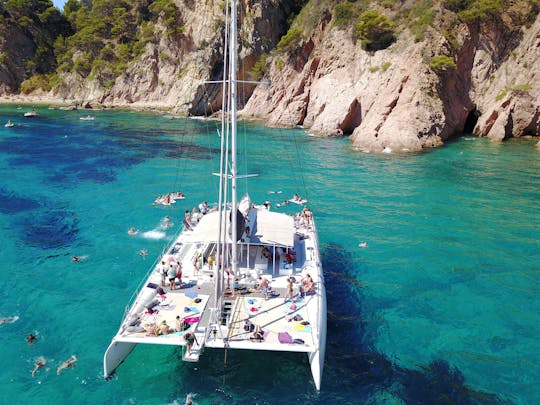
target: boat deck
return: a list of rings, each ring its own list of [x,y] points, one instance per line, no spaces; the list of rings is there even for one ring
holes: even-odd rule
[[[229,288],[223,298],[224,305],[217,310],[215,300],[215,266],[210,266],[206,259],[216,253],[212,245],[191,241],[193,234],[185,231],[179,235],[167,253],[159,260],[125,319],[114,340],[120,342],[175,345],[186,346],[184,335],[187,331],[196,333],[197,341],[193,347],[193,359],[186,360],[196,361],[204,347],[283,351],[313,352],[319,346],[318,337],[320,295],[325,286],[318,286],[322,279],[317,276],[320,270],[312,254],[311,228],[296,228],[294,249],[297,253],[295,265],[290,265],[283,262],[285,254],[277,255],[278,259],[263,257],[263,246],[246,244],[240,246],[238,274],[236,278],[237,288],[233,297]],[[162,284],[159,264],[161,260],[182,262],[182,282],[172,290]],[[316,295],[299,297],[300,280],[307,272],[315,276]],[[269,280],[273,293],[265,300],[261,291],[255,288],[260,276]],[[293,302],[284,300],[289,275],[296,279],[293,290],[296,294]],[[176,323],[177,316],[189,323],[189,329],[178,330]],[[260,340],[253,339],[255,326],[262,329],[264,338]],[[164,322],[172,329],[165,333],[160,328]],[[153,305],[157,312],[149,314],[146,308]],[[158,285],[165,291],[164,295],[156,295]],[[194,266],[197,261],[201,264],[199,270]]]
[[[157,311],[151,315],[140,313],[139,322],[133,321],[116,336],[116,340],[125,342],[176,345],[185,346],[183,336],[186,331],[194,331],[199,339],[203,338],[207,347],[226,347],[243,349],[299,351],[310,351],[314,343],[313,333],[308,311],[311,301],[315,301],[314,296],[300,297],[296,294],[294,302],[284,301],[285,287],[272,287],[274,295],[265,300],[262,293],[252,288],[242,287],[235,291],[235,298],[226,293],[225,300],[231,309],[228,325],[223,325],[219,322],[212,326],[216,333],[212,334],[211,308],[213,304],[213,282],[204,281],[202,275],[200,280],[193,280],[174,290],[164,288],[166,294],[159,298],[160,303],[154,307]],[[156,335],[152,329],[160,326],[164,320],[174,330],[177,316],[187,319],[191,326],[185,331],[176,331],[171,333]],[[244,330],[246,320],[262,329],[264,336],[263,341],[252,340],[253,330]],[[279,276],[271,279],[271,275],[264,275],[274,284],[279,285],[284,283],[287,276]],[[297,346],[291,350],[291,345]]]

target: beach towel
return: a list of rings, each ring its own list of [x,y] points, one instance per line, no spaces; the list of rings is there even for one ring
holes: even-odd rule
[[[287,332],[279,332],[278,334],[278,338],[279,342],[285,344],[289,344],[293,342],[292,336]]]
[[[298,324],[294,326],[292,328],[294,332],[311,332],[311,325],[306,325]]]
[[[189,317],[184,319],[185,322],[190,324],[194,324],[200,321],[200,317],[198,316],[196,317]]]

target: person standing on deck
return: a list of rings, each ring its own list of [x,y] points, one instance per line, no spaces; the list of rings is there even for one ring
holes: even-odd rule
[[[178,260],[176,263],[176,278],[178,279],[180,287],[182,284],[182,265],[180,261]]]
[[[268,300],[269,281],[261,276],[259,278],[259,285],[258,289],[260,289],[263,294],[265,300]]]
[[[290,276],[287,280],[287,289],[284,300],[285,303],[289,297],[291,302],[294,302],[294,298],[293,289],[294,289],[293,284],[293,278],[291,277]]]
[[[167,273],[169,281],[169,286],[171,290],[174,290],[175,288],[175,277],[176,279],[175,269],[172,263],[169,266],[168,273]]]
[[[196,342],[198,344],[195,334],[193,331],[189,331],[185,333],[184,334],[183,336],[187,344],[187,353],[190,354],[191,354],[192,349],[193,345]]]
[[[160,270],[161,278],[161,283],[162,287],[165,287],[166,285],[166,281],[168,272],[168,268],[164,260],[162,260],[161,263],[159,270]]]

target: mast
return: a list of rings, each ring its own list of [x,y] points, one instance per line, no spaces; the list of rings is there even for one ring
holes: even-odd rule
[[[231,249],[232,261],[232,269],[235,275],[237,272],[237,196],[237,134],[237,45],[237,0],[231,0],[231,23],[230,46],[230,69],[229,73],[230,75],[231,103],[230,108],[231,130],[231,200],[232,204],[231,209],[231,223],[232,231],[231,235],[232,243]]]
[[[223,287],[223,262],[220,258],[226,250],[226,207],[227,195],[226,188],[228,187],[227,174],[227,157],[229,133],[230,127],[229,123],[230,97],[230,92],[229,73],[230,67],[227,63],[228,58],[230,61],[229,48],[226,43],[229,42],[230,25],[229,20],[229,7],[226,7],[225,24],[224,56],[223,54],[224,65],[222,84],[222,107],[221,132],[220,136],[221,142],[220,151],[219,193],[218,202],[219,221],[218,230],[218,242],[216,248],[216,256],[215,264],[216,268],[215,291],[215,309],[221,308]]]

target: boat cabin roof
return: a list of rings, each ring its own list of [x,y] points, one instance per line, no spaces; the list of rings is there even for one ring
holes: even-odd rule
[[[275,212],[271,212],[264,208],[251,208],[248,215],[248,219],[247,223],[250,228],[250,243],[257,244],[268,244],[289,247],[294,246],[294,238],[295,230],[293,217],[286,214]],[[219,214],[216,210],[203,216],[193,231],[186,234],[186,242],[199,243],[217,243],[219,222],[217,218]],[[225,213],[228,217],[230,210]],[[230,237],[228,241],[230,244]]]

